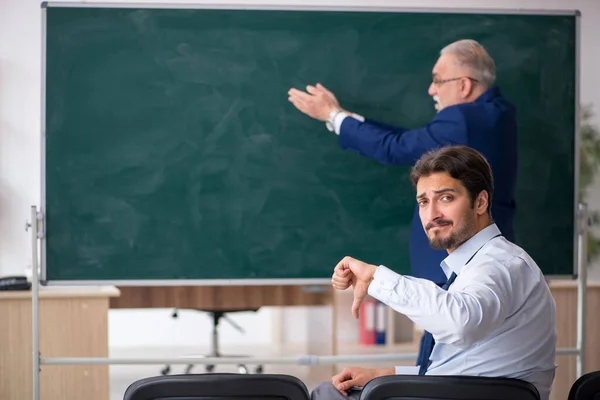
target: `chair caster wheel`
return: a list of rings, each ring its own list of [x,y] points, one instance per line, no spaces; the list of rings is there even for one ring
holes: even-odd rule
[[[170,366],[166,366],[161,370],[161,374],[163,375],[167,375],[169,374],[171,369]]]
[[[257,374],[262,374],[263,372],[263,367],[264,366],[260,365],[256,367],[255,372]]]
[[[213,372],[214,368],[215,370],[215,365],[206,365],[206,372]]]
[[[246,366],[240,364],[239,366],[238,364],[238,372],[241,374],[247,374],[248,372],[248,368],[247,370]]]

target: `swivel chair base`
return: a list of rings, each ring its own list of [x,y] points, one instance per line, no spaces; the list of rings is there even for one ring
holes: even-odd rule
[[[248,356],[242,355],[229,355],[225,356],[220,354],[219,350],[218,333],[218,326],[221,318],[224,318],[237,329],[244,334],[243,328],[238,325],[227,317],[225,313],[248,311],[257,311],[256,309],[252,310],[239,310],[221,310],[217,311],[213,310],[198,310],[211,313],[213,318],[212,341],[212,350],[211,354],[202,356],[200,357],[221,358],[242,358]],[[244,364],[238,364],[237,369],[240,374],[248,374],[250,369]],[[161,371],[161,375],[168,375],[171,371],[171,365],[165,365]],[[213,364],[206,364],[205,367],[206,373],[214,372],[216,366]],[[195,365],[196,364],[187,364],[185,370],[184,374],[190,374]],[[262,365],[257,365],[253,373],[262,374],[264,370]],[[174,318],[178,318],[178,310],[174,309],[172,316]]]

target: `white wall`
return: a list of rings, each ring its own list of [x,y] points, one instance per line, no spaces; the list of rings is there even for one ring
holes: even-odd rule
[[[0,275],[23,273],[24,269],[31,263],[29,239],[24,230],[24,221],[29,217],[29,206],[40,204],[40,117],[40,0],[0,0]],[[237,0],[219,2],[225,4],[348,5],[402,7],[445,7],[553,9],[579,9],[581,13],[581,99],[583,103],[594,103],[597,114],[594,122],[600,123],[600,48],[600,1],[592,0],[363,0],[264,0],[260,1]],[[110,341],[112,346],[155,345],[192,345],[208,342],[208,319],[198,314],[186,313],[179,321],[170,321],[169,310],[123,311],[111,311]],[[250,331],[255,334],[242,336],[224,324],[222,343],[269,343],[272,338],[272,310],[264,309],[257,314],[235,317]],[[306,338],[306,310],[288,308],[284,312],[287,332],[297,340]],[[355,337],[355,329],[342,329],[341,334],[350,341]],[[600,179],[592,190],[594,199],[600,200]],[[194,1],[194,3],[217,3],[213,1]],[[187,1],[178,0],[177,3],[192,3]],[[351,322],[346,321],[345,326],[353,326]]]
[[[159,347],[169,345],[180,347],[206,347],[210,342],[212,333],[211,329],[212,319],[207,313],[191,310],[180,310],[177,319],[172,319],[172,309],[162,309],[154,310],[148,309],[135,311],[123,310],[114,310],[110,312],[109,321],[109,342],[112,347]],[[265,309],[266,312],[255,313],[251,312],[233,313],[228,316],[245,330],[242,334],[226,320],[222,319],[219,325],[219,343],[222,351],[226,352],[227,346],[243,343],[249,343],[265,346],[272,342],[270,310]],[[140,335],[143,331],[144,335]]]

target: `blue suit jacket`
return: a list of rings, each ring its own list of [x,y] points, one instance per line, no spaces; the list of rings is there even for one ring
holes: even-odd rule
[[[478,150],[486,157],[492,168],[495,186],[492,202],[492,216],[504,236],[509,240],[514,242],[515,190],[517,174],[517,132],[514,106],[503,97],[497,87],[492,87],[471,103],[457,105],[443,108],[428,125],[415,129],[407,129],[384,124],[367,119],[364,123],[354,118],[345,118],[340,128],[340,143],[341,147],[388,165],[412,165],[426,152],[441,146],[463,144]],[[448,255],[445,250],[433,250],[430,246],[419,217],[415,203],[415,212],[413,218],[410,237],[410,262],[414,276],[431,280],[442,286],[447,280],[440,266],[441,261]]]

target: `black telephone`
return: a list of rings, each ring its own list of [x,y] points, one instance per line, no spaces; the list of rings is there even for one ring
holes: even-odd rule
[[[31,288],[31,284],[25,276],[8,276],[4,277],[0,277],[0,291],[19,290],[28,290]]]

